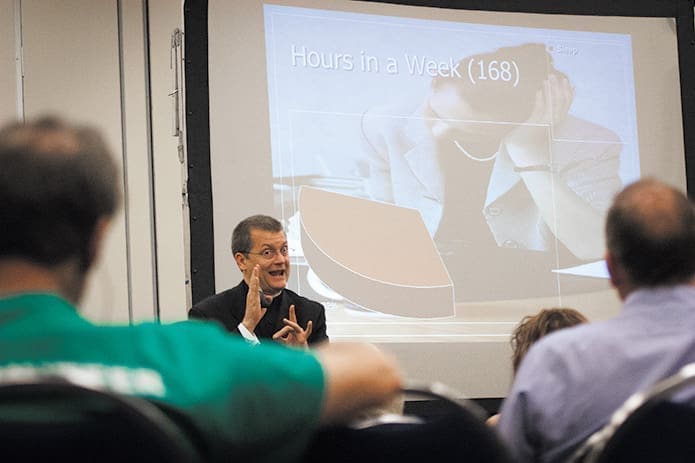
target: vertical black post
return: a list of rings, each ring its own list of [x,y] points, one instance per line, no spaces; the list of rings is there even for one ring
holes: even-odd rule
[[[678,6],[679,8],[677,19],[677,31],[680,79],[681,85],[681,96],[684,143],[687,190],[689,198],[695,199],[695,91],[695,34],[693,9],[695,5],[694,0],[682,0]]]
[[[215,292],[214,275],[214,243],[213,212],[210,158],[208,59],[208,0],[186,0],[184,4],[184,51],[187,158],[188,183],[187,187],[190,216],[190,251],[191,295],[193,304]]]

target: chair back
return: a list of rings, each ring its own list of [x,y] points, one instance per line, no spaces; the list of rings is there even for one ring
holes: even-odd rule
[[[198,462],[200,456],[187,438],[171,420],[153,404],[143,399],[123,396],[115,393],[87,388],[59,379],[28,383],[0,383],[0,447],[2,451],[2,460],[6,462],[20,461],[121,462],[159,461],[174,462]]]
[[[575,463],[614,463],[644,461],[674,462],[691,462],[695,456],[695,407],[692,403],[693,393],[687,390],[695,384],[695,363],[684,366],[678,373],[659,382],[647,390],[633,395],[613,414],[609,422],[604,428],[592,435],[574,455],[571,461]]]
[[[484,423],[488,413],[481,407],[468,399],[461,399],[442,384],[436,383],[428,386],[416,385],[405,388],[402,393],[410,397],[417,396],[442,402],[445,406],[439,408],[446,411],[432,416],[386,414],[369,419],[365,419],[343,426],[321,429],[305,454],[304,463],[332,461],[339,463],[355,462],[414,461],[451,461],[454,457],[457,461],[495,463],[506,463],[511,461],[508,452],[493,429]]]

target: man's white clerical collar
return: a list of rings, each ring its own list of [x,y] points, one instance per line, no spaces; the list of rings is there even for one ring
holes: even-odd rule
[[[269,297],[273,299],[281,294],[283,290],[281,290],[273,294],[269,294],[264,292],[263,293],[264,296]]]

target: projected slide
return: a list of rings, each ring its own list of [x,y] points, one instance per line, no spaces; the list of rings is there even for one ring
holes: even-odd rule
[[[298,193],[301,185],[417,210],[453,283],[457,302],[525,299],[606,290],[602,229],[604,216],[614,193],[640,175],[630,35],[501,26],[392,17],[271,5],[264,8],[274,200],[278,216],[284,218],[297,259],[304,256]],[[329,202],[310,213],[337,226],[350,226],[359,236],[373,234],[382,250],[395,244],[376,231],[377,223],[355,220],[346,210],[336,219]],[[322,284],[336,298],[359,302],[361,298],[330,286],[319,268],[307,269],[318,292]],[[402,252],[413,252],[406,244]]]
[[[371,341],[396,356],[408,377],[442,381],[477,397],[502,397],[511,377],[509,335],[520,319],[545,307],[574,307],[596,322],[618,314],[622,302],[611,288],[603,255],[603,222],[614,192],[638,177],[651,176],[685,189],[683,126],[677,31],[685,25],[667,17],[603,16],[437,8],[411,5],[443,2],[373,2],[346,0],[210,0],[208,12],[210,163],[214,236],[199,237],[203,250],[213,241],[215,291],[238,285],[240,274],[230,254],[230,236],[235,225],[250,214],[270,214],[281,220],[287,231],[291,262],[288,289],[324,304],[330,341]],[[489,2],[496,9],[506,2]]]
[[[381,202],[367,200],[309,187],[301,187],[299,203],[302,233],[301,240],[307,262],[322,281],[354,303],[364,307],[399,316],[427,318],[450,317],[455,315],[455,310],[452,283],[439,255],[417,211]],[[369,227],[334,227],[348,216],[353,222],[369,224]]]

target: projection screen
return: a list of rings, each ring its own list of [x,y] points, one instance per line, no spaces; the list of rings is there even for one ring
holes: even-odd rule
[[[603,218],[615,191],[640,177],[654,176],[686,190],[686,179],[677,36],[675,18],[599,16],[475,11],[352,1],[209,1],[207,18],[211,196],[214,260],[214,287],[217,292],[235,285],[242,279],[229,249],[232,227],[247,215],[263,213],[277,217],[285,226],[292,259],[290,289],[325,304],[331,342],[355,340],[375,342],[398,356],[408,376],[427,381],[441,380],[471,397],[502,397],[510,380],[509,333],[520,318],[543,307],[572,306],[596,320],[616,315],[620,303],[611,288],[603,259]]]

